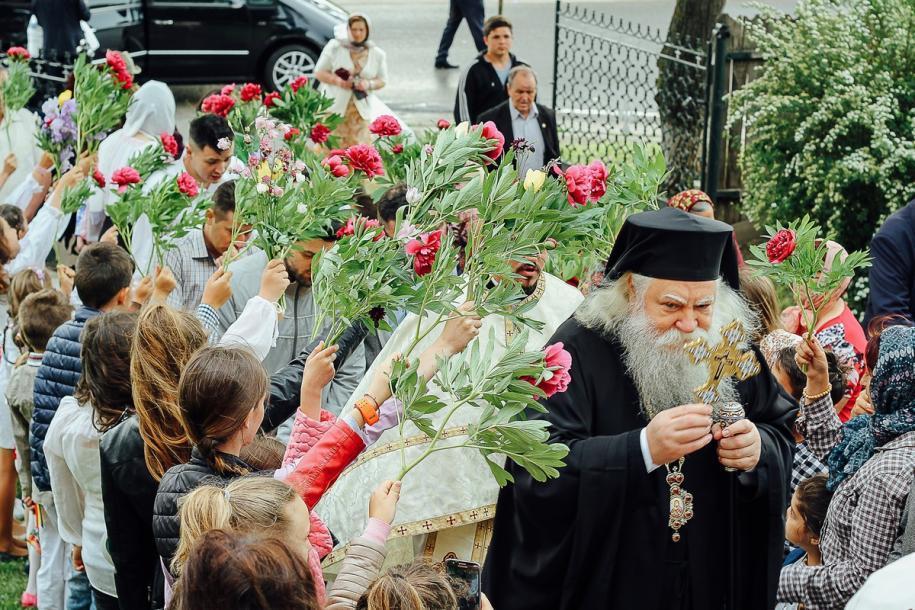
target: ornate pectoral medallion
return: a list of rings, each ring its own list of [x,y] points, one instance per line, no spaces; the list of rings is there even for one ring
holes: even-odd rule
[[[693,516],[693,496],[683,488],[684,476],[682,469],[686,458],[681,458],[675,466],[666,465],[668,473],[666,481],[670,488],[669,526],[673,532],[672,537],[673,542],[678,542],[681,538],[679,531]]]

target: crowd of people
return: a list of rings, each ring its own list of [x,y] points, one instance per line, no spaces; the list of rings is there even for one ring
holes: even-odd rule
[[[389,383],[407,343],[417,346],[414,366],[428,396],[447,401],[435,374],[475,341],[492,366],[517,332],[513,319],[464,305],[460,313],[424,334],[422,316],[398,312],[392,334],[353,324],[334,345],[325,345],[312,287],[314,257],[334,247],[341,226],[300,242],[284,259],[250,248],[226,266],[222,258],[238,249],[231,124],[221,115],[202,113],[192,121],[173,165],[144,181],[144,190],[186,171],[210,202],[201,224],[178,239],[158,267],[151,264],[151,238],[137,225],[129,253],[107,213],[112,191],[95,191],[72,218],[60,210],[65,191],[96,171],[105,176],[176,128],[174,99],[167,85],[150,80],[136,91],[122,126],[56,180],[25,127],[27,113],[0,117],[0,134],[12,134],[0,177],[0,321],[4,329],[0,370],[0,560],[28,557],[29,578],[21,603],[43,609],[285,609],[448,610],[467,607],[510,609],[647,608],[872,609],[912,607],[907,578],[915,569],[915,291],[914,202],[890,217],[874,238],[866,328],[845,301],[849,283],[786,308],[774,284],[745,264],[731,226],[714,219],[714,201],[698,190],[675,194],[659,209],[633,214],[623,223],[607,262],[580,289],[546,272],[548,253],[511,264],[526,316],[538,325],[526,336],[530,350],[556,343],[571,356],[566,389],[541,401],[552,440],[570,449],[558,477],[543,482],[513,461],[503,467],[512,483],[500,489],[487,465],[473,449],[436,454],[401,483],[395,434],[404,408]],[[560,159],[555,114],[537,101],[537,74],[511,54],[512,24],[496,15],[480,26],[480,55],[461,77],[455,108],[457,121],[492,122],[504,136],[506,153],[516,139],[530,146],[515,157],[520,176]],[[372,119],[390,112],[376,96],[389,78],[384,53],[370,41],[369,18],[357,13],[348,18],[348,38],[327,44],[314,76],[342,119],[336,133],[347,146],[366,141]],[[694,395],[709,371],[680,348],[691,339],[718,341],[734,319],[750,333],[744,347],[758,367],[756,374],[722,380],[721,399],[742,404],[747,418],[724,425]],[[393,237],[411,202],[407,184],[397,184],[351,207]],[[483,565],[475,594],[441,568],[449,558]],[[477,20],[472,3],[455,2],[435,67],[448,68],[447,50],[461,17]],[[849,256],[841,245],[828,240],[823,246],[825,272]],[[72,249],[76,265],[46,268],[54,245]],[[444,227],[460,250],[465,227]],[[805,327],[811,309],[821,312],[815,327]],[[455,273],[462,273],[466,252],[454,258]]]

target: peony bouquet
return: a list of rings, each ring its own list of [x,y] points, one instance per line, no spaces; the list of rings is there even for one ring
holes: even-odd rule
[[[299,76],[279,92],[268,94],[263,103],[271,117],[291,126],[292,130],[284,136],[288,145],[297,159],[306,160],[321,146],[334,147],[336,143],[335,138],[331,135],[343,118],[329,110],[334,102],[312,87],[306,76]]]
[[[6,53],[6,78],[0,85],[0,100],[5,118],[7,139],[10,140],[9,126],[15,113],[24,108],[35,92],[31,77],[29,63],[30,55],[25,48],[15,46],[9,48]]]
[[[786,226],[767,227],[768,238],[765,244],[753,246],[751,251],[755,259],[747,262],[762,273],[770,277],[777,286],[785,286],[789,288],[796,304],[800,307],[803,322],[809,340],[816,329],[822,309],[856,271],[870,266],[869,253],[860,251],[853,252],[843,259],[837,256],[827,272],[826,267],[827,243],[829,237],[820,239],[818,226],[807,216],[801,220],[793,222]]]
[[[133,85],[133,78],[123,58],[118,52],[109,50],[106,54],[106,63],[99,66],[91,64],[84,53],[79,56],[74,66],[74,96],[77,102],[76,111],[77,139],[76,146],[77,157],[84,152],[96,152],[102,139],[122,122],[130,102]]]

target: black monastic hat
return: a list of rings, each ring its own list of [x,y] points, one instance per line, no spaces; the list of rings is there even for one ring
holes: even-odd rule
[[[685,281],[709,281],[722,277],[734,290],[739,289],[738,266],[732,227],[725,223],[685,212],[677,208],[667,207],[662,209],[634,214],[627,219],[619,233],[606,265],[606,279],[616,280],[626,272],[632,272],[652,278]]]

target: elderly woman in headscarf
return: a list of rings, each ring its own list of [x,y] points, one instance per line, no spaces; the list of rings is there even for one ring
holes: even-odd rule
[[[172,135],[175,130],[175,114],[176,106],[173,94],[166,84],[153,80],[146,83],[134,94],[126,114],[124,126],[110,134],[99,146],[97,168],[107,182],[116,170],[127,165],[130,158],[147,147],[154,145],[162,134]],[[105,207],[115,199],[110,189],[95,189],[77,218],[78,235],[88,242],[98,241],[105,221]]]
[[[915,476],[915,329],[903,326],[891,326],[871,340],[868,351],[878,351],[870,391],[875,414],[859,416],[842,425],[829,398],[829,384],[825,353],[817,340],[805,341],[797,347],[797,364],[807,370],[807,381],[802,400],[802,412],[797,421],[798,430],[805,436],[810,447],[829,467],[828,487],[834,494],[827,513],[820,541],[822,566],[808,566],[798,563],[782,569],[778,590],[778,601],[803,603],[807,610],[841,608],[864,583],[870,574],[886,565],[898,532],[907,498]]]
[[[851,282],[851,278],[847,278],[833,293],[812,295],[813,305],[818,307],[822,306],[814,333],[821,345],[832,350],[838,357],[841,363],[848,368],[848,373],[846,398],[836,405],[840,419],[844,422],[850,418],[852,408],[861,389],[860,384],[864,369],[864,355],[867,344],[867,339],[863,328],[849,308],[843,298]],[[805,316],[800,307],[794,306],[785,309],[782,313],[782,323],[787,331],[800,335],[808,331],[804,323]],[[828,272],[836,261],[843,261],[849,255],[841,245],[833,241],[827,241],[824,272]],[[810,304],[804,303],[804,308],[809,308]]]
[[[387,64],[385,52],[369,40],[370,24],[367,17],[360,13],[352,13],[348,19],[345,33],[341,31],[339,36],[328,42],[315,65],[315,77],[321,83],[320,92],[334,100],[330,111],[344,117],[333,135],[339,136],[343,147],[372,141],[367,127],[376,118],[382,115],[393,115],[392,111],[377,97],[376,92],[385,86],[387,78]],[[398,119],[403,130],[407,131],[405,125]]]

